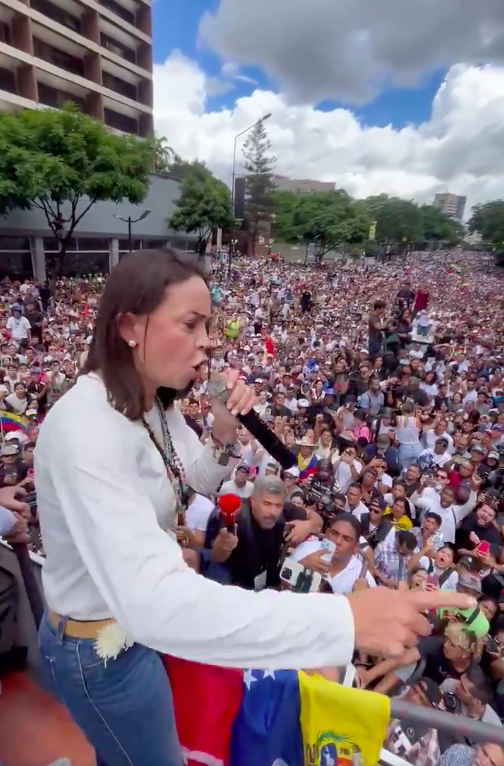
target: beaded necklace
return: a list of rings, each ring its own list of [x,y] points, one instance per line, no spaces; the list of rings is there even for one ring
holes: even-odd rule
[[[148,433],[154,445],[160,454],[166,469],[168,477],[173,487],[176,499],[177,509],[177,515],[183,517],[187,508],[190,488],[186,482],[185,470],[181,461],[174,447],[172,439],[168,428],[164,411],[161,401],[156,397],[155,404],[161,423],[163,445],[160,444],[154,431],[149,424],[144,416],[142,422]]]

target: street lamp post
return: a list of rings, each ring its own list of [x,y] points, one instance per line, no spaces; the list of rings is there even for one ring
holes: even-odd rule
[[[236,135],[234,139],[232,174],[232,184],[231,193],[232,213],[234,217],[235,190],[236,168],[236,164],[237,142],[240,137],[254,128],[259,124],[269,119],[272,115],[272,113],[266,113],[265,115],[247,128]],[[230,278],[231,272],[232,248],[230,248],[228,258],[228,278]]]
[[[236,163],[237,141],[240,137],[257,126],[258,124],[262,123],[267,120],[272,116],[272,113],[267,113],[253,124],[235,136],[234,141],[233,159],[232,172],[232,195],[233,213],[234,211],[235,188],[236,168]]]
[[[148,217],[152,210],[146,209],[138,218],[134,219],[130,216],[127,219],[119,215],[113,216],[120,221],[127,223],[128,227],[128,248],[130,253],[132,250],[132,224],[139,222],[143,220]]]

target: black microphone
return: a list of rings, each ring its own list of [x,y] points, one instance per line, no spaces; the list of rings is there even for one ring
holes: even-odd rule
[[[240,414],[236,416],[238,421],[245,427],[275,461],[279,463],[284,470],[291,468],[296,462],[296,457],[294,453],[288,449],[273,431],[257,414],[253,409],[245,415]],[[214,377],[208,381],[206,393],[225,404],[231,393],[226,387],[226,380],[222,377]]]

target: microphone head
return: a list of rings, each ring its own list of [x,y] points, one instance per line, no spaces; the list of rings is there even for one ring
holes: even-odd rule
[[[217,503],[220,517],[225,524],[230,526],[234,524],[241,506],[241,500],[236,494],[226,494],[219,497]]]
[[[207,383],[206,392],[208,395],[218,399],[225,404],[231,392],[227,389],[226,380],[223,376],[216,375],[210,377]]]

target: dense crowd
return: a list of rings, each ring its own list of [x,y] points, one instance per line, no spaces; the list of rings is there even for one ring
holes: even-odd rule
[[[296,465],[285,472],[242,427],[239,432],[240,463],[219,493],[240,496],[242,504],[233,529],[222,525],[215,499],[193,493],[176,533],[187,561],[206,577],[256,590],[266,587],[347,593],[360,588],[454,589],[474,595],[480,606],[468,614],[439,613],[431,616],[433,634],[395,662],[364,656],[355,656],[355,683],[500,725],[504,715],[504,304],[502,277],[485,254],[458,251],[408,254],[407,258],[376,263],[338,261],[320,268],[265,260],[235,259],[230,275],[217,257],[209,280],[214,306],[209,369],[178,404],[199,438],[206,442],[212,431],[211,403],[206,393],[208,375],[237,367],[258,396],[255,410],[296,455]],[[4,282],[0,290],[0,390],[3,438],[0,471],[0,487],[18,485],[33,495],[32,457],[40,422],[51,405],[71,386],[86,354],[104,278],[60,280],[54,298],[46,285]],[[391,721],[385,746],[415,764],[461,766],[472,763],[504,766],[501,748],[484,744],[476,751],[463,731],[459,738]],[[31,505],[30,544],[42,553],[34,499]],[[22,518],[15,534],[24,534]]]

